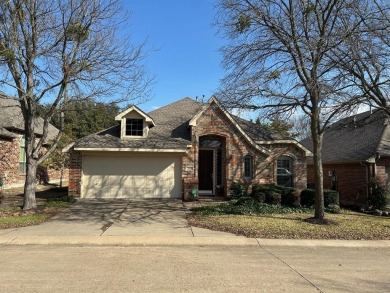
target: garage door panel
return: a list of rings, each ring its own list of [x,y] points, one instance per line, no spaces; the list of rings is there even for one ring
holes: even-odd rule
[[[83,156],[83,184],[82,197],[87,198],[177,198],[181,196],[181,161],[180,157],[135,157],[125,156],[121,157],[93,156]]]

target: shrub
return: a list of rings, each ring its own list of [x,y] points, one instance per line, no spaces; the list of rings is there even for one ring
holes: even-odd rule
[[[234,198],[239,198],[245,196],[247,196],[247,191],[244,185],[240,183],[236,182],[233,182],[230,186],[231,196]]]
[[[371,188],[372,192],[368,200],[368,203],[375,209],[385,209],[388,203],[389,203],[388,192],[383,184],[378,180],[373,180],[369,183]]]
[[[315,203],[315,190],[311,189],[303,189],[300,195],[300,201],[302,206],[313,206]],[[327,207],[330,205],[339,205],[339,194],[337,191],[333,190],[324,190],[324,206]]]
[[[302,206],[313,206],[315,201],[315,191],[312,189],[305,189],[301,191],[300,197],[300,201]]]
[[[341,213],[341,209],[339,205],[333,204],[331,204],[324,210],[329,213],[337,214]]]
[[[285,206],[294,207],[299,207],[300,205],[300,198],[299,193],[296,189],[292,188],[285,188],[282,190],[281,197],[281,204]]]
[[[281,205],[281,193],[274,191],[272,191],[266,194],[265,202],[268,204],[275,205]]]
[[[324,204],[327,208],[328,207],[331,205],[335,205],[339,206],[339,194],[337,191],[333,190],[324,190]]]

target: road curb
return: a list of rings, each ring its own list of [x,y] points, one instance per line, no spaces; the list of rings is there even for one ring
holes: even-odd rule
[[[180,246],[260,246],[264,247],[271,246],[283,246],[287,247],[291,246],[312,247],[351,247],[357,248],[361,247],[370,248],[390,248],[390,240],[308,240],[286,239],[260,239],[241,237],[161,237],[139,236],[16,236],[18,237],[4,235],[0,237],[0,245],[63,245],[86,246]]]

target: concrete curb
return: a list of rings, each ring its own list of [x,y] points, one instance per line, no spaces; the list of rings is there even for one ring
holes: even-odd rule
[[[316,247],[347,247],[356,248],[360,247],[371,248],[390,248],[390,240],[307,240],[285,239],[262,239],[239,237],[158,237],[136,236],[16,236],[7,236],[5,235],[0,237],[0,245],[53,245],[88,246],[260,246],[283,246],[287,247],[291,246]]]

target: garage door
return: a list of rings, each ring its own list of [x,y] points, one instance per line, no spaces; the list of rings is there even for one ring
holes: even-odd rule
[[[141,156],[90,156],[84,155],[83,159],[82,198],[177,198],[181,197],[181,158],[169,156],[155,156],[151,157]]]

